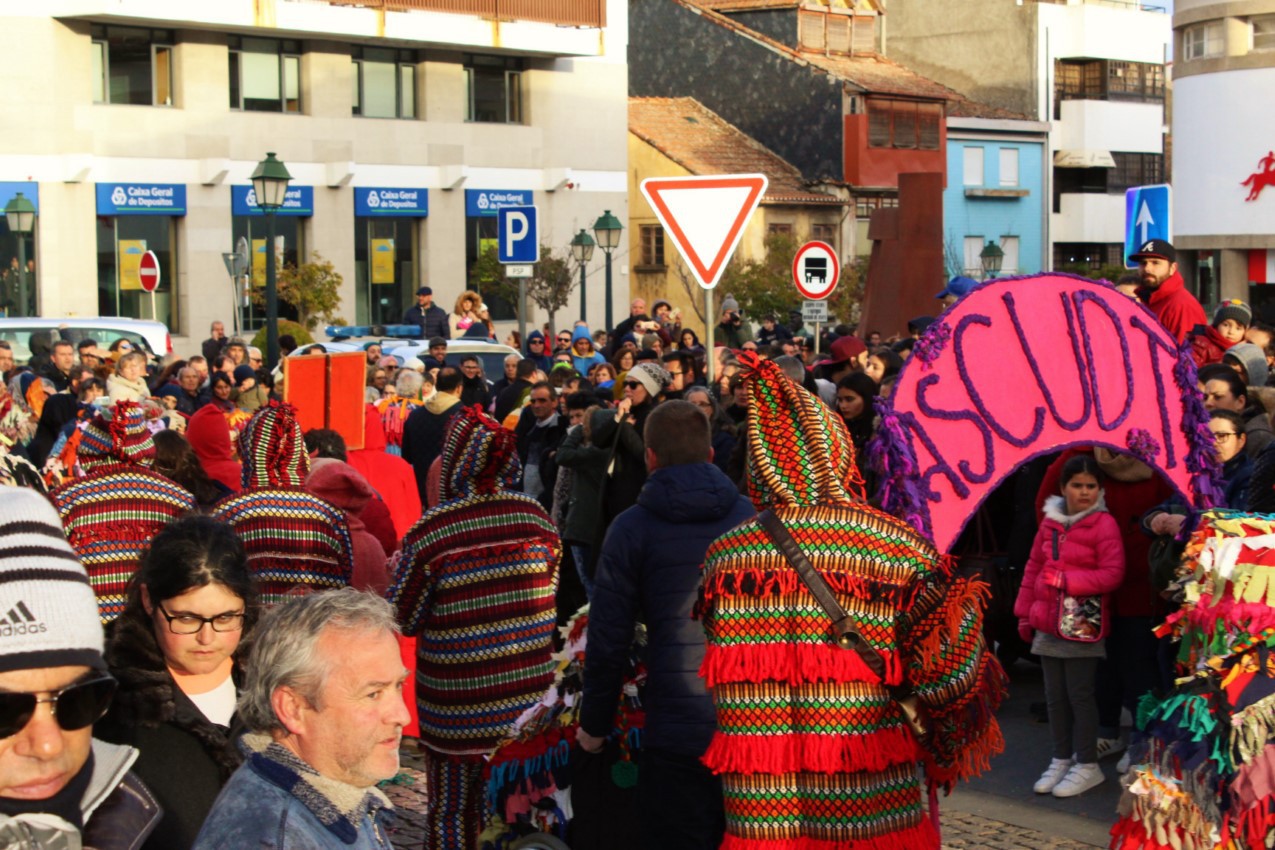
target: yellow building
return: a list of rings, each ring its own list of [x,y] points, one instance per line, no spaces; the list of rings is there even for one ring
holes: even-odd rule
[[[692,98],[636,98],[629,98],[629,223],[630,287],[632,296],[645,298],[648,304],[663,298],[682,311],[683,326],[694,330],[704,340],[703,294],[638,187],[647,178],[749,173],[763,173],[768,179],[768,187],[734,254],[737,259],[762,259],[767,234],[786,233],[800,242],[816,239],[834,246],[845,264],[853,242],[850,230],[854,225],[850,201],[808,186],[798,169],[730,124]],[[718,293],[717,303],[727,294]],[[794,302],[799,299],[794,287]]]

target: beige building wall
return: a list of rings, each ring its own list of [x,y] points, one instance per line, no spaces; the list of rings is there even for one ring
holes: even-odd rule
[[[606,54],[562,59],[529,56],[523,79],[524,125],[467,123],[467,91],[461,53],[420,46],[425,57],[416,67],[417,111],[421,121],[352,117],[353,68],[348,40],[302,39],[301,85],[302,115],[230,110],[227,34],[176,26],[172,107],[93,104],[90,25],[36,14],[7,14],[0,6],[0,21],[10,45],[0,107],[15,119],[0,136],[0,181],[37,181],[40,211],[37,239],[39,306],[43,316],[90,315],[97,313],[96,184],[100,182],[153,182],[185,185],[189,211],[178,223],[177,326],[171,329],[180,353],[205,336],[209,322],[231,317],[232,292],[221,254],[232,250],[230,186],[247,184],[251,171],[268,150],[277,152],[298,185],[313,186],[315,212],[303,225],[305,250],[321,252],[345,278],[342,313],[354,321],[355,265],[353,187],[399,186],[428,188],[429,217],[416,223],[418,282],[433,285],[438,303],[449,306],[465,286],[465,189],[531,189],[540,211],[542,240],[565,251],[572,233],[609,209],[623,220],[627,217],[625,192],[627,75],[623,26],[616,32]],[[616,279],[618,300],[627,301],[628,275]],[[623,20],[623,3],[616,2],[613,17]],[[600,316],[601,294],[589,307]]]

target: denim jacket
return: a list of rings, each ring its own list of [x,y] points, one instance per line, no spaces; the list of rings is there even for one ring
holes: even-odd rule
[[[193,850],[222,850],[226,848],[270,848],[274,850],[319,850],[323,848],[365,850],[393,850],[386,829],[395,816],[389,799],[378,788],[358,788],[323,776],[267,735],[247,734],[239,741],[246,758],[219,795],[196,840]]]

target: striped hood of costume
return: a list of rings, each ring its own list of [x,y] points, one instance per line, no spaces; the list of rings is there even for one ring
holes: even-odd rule
[[[840,417],[804,388],[790,380],[774,362],[761,359],[751,352],[742,352],[740,356],[748,399],[748,495],[759,510],[769,507],[860,504],[864,503],[863,480],[856,463],[853,442]]]
[[[120,401],[111,408],[103,408],[83,430],[78,451],[78,462],[85,473],[91,473],[116,464],[123,464],[138,467],[149,468],[155,456],[155,448],[151,432],[147,426],[144,410],[136,402]]]
[[[479,495],[492,495],[502,490],[512,490],[516,487],[521,471],[515,435],[488,416],[477,405],[463,410],[451,420],[444,438],[440,474],[443,502]]]
[[[305,449],[302,431],[293,406],[273,401],[255,413],[239,434],[238,448],[243,467],[243,488],[301,488],[309,471],[309,458]]]

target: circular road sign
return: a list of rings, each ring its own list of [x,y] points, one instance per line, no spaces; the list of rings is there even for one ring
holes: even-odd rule
[[[144,253],[139,262],[138,275],[141,287],[148,292],[154,292],[159,286],[161,274],[157,256],[154,252],[149,250]]]
[[[806,299],[819,300],[827,298],[833,291],[838,283],[840,267],[835,251],[829,244],[819,241],[811,241],[803,245],[795,255],[792,268],[793,279],[797,289]]]

